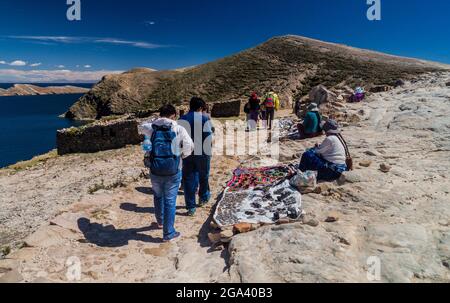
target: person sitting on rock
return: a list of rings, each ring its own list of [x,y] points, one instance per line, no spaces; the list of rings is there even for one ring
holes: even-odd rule
[[[323,134],[322,127],[321,129],[322,118],[319,112],[319,108],[316,103],[312,103],[308,106],[308,110],[303,122],[303,123],[298,124],[298,129],[301,139],[312,138],[320,136]]]
[[[360,102],[364,100],[365,98],[365,92],[363,88],[361,87],[357,87],[355,90],[353,95],[351,96],[349,101],[352,103],[356,102]]]
[[[339,179],[342,173],[348,170],[347,161],[350,158],[347,145],[340,132],[338,123],[333,120],[329,120],[324,124],[323,129],[327,136],[323,143],[315,146],[315,148],[308,150],[303,154],[299,168],[302,172],[311,171],[318,171],[318,181],[333,181]]]

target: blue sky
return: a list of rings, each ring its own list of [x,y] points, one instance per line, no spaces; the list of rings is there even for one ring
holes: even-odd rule
[[[169,69],[205,63],[256,45],[274,36],[290,34],[295,34],[394,54],[450,63],[450,0],[382,0],[382,21],[371,22],[365,17],[368,6],[364,0],[144,0],[81,0],[81,21],[69,22],[66,17],[67,5],[65,0],[1,0],[0,5],[0,82],[78,80],[94,80],[109,72],[117,72],[140,66],[158,69]]]

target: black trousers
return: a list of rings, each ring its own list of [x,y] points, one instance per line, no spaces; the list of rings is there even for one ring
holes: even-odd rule
[[[271,130],[273,125],[273,121],[275,117],[275,109],[273,108],[266,108],[266,116],[267,126],[269,130]]]

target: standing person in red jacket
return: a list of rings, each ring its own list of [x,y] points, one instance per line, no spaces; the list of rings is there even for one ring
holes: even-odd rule
[[[260,109],[261,109],[260,104],[261,102],[256,92],[253,92],[248,102],[249,117],[248,120],[248,127],[249,131],[257,130],[256,129],[259,121]]]

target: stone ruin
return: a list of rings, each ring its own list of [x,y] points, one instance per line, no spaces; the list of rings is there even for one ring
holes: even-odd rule
[[[211,115],[214,118],[239,117],[241,113],[242,101],[240,100],[234,100],[230,101],[214,103],[212,106]]]
[[[101,121],[77,128],[73,127],[68,129],[59,130],[57,133],[57,146],[58,154],[61,155],[77,153],[93,153],[101,151],[122,148],[128,145],[133,145],[141,143],[144,140],[138,131],[138,120],[115,120],[108,122]]]

